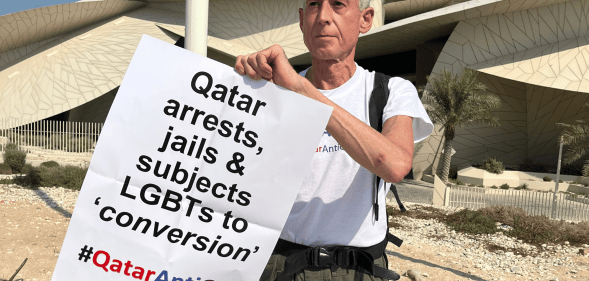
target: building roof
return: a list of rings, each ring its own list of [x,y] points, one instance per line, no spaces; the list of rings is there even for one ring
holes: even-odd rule
[[[66,111],[91,100],[115,88],[120,84],[142,34],[146,34],[171,43],[184,35],[184,1],[159,0],[139,1],[105,0],[72,3],[34,9],[0,16],[0,117],[26,118],[35,121]],[[459,22],[471,21],[492,15],[535,8],[569,0],[474,0],[460,3],[443,0],[406,0],[384,2],[385,17],[396,21],[373,29],[359,38],[356,53],[358,59],[397,53],[413,49],[434,39],[450,35]],[[301,0],[254,0],[248,1],[224,0],[210,0],[208,48],[229,59],[280,43],[294,65],[310,64],[310,55],[303,42],[296,11]],[[536,63],[537,59],[529,57],[549,49],[559,48],[558,56],[574,57],[567,64],[584,58],[587,51],[577,48],[586,45],[586,38],[578,38],[575,42],[547,45],[515,54],[501,57],[495,56],[468,66],[486,73],[506,77],[526,82],[527,65]],[[541,57],[540,73],[552,82],[551,87],[587,89],[582,82],[563,85],[564,78],[571,80],[588,72],[562,71],[549,75],[550,59],[554,52],[547,56],[548,65]]]
[[[173,44],[179,37],[156,26],[153,21],[179,22],[183,20],[183,14],[144,7],[63,35],[29,53],[27,59],[2,70],[0,74],[0,118],[21,118],[32,121],[40,120],[71,109],[100,96],[119,86],[143,33]]]

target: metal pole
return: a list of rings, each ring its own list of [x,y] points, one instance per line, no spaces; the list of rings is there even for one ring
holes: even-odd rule
[[[555,190],[553,198],[552,214],[552,218],[555,219],[556,213],[557,197],[559,185],[560,176],[561,162],[562,155],[563,141],[563,136],[561,136],[560,141],[559,155],[557,167],[557,172],[555,186]]]
[[[185,40],[185,49],[189,50],[198,54],[205,56],[207,55],[208,20],[209,0],[186,0],[186,17]]]

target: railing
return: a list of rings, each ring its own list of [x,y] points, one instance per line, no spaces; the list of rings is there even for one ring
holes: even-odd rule
[[[553,199],[555,193],[549,192],[538,192],[526,190],[507,190],[459,186],[454,187],[448,187],[448,205],[454,207],[463,207],[475,210],[481,208],[495,205],[519,207],[526,211],[530,215],[544,215],[548,217],[552,217]],[[553,219],[561,219],[571,221],[589,221],[589,203],[587,199],[569,194],[557,193],[555,216]]]
[[[10,118],[0,119],[0,151],[4,151],[7,145],[14,144],[20,149],[28,153],[75,156],[91,156],[103,126],[104,123],[75,122],[44,120],[32,122],[25,120]]]

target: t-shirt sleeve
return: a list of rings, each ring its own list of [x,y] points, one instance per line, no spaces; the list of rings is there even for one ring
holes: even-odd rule
[[[414,141],[415,143],[423,140],[433,132],[433,124],[426,112],[415,87],[410,81],[398,77],[394,77],[390,79],[388,84],[390,92],[389,98],[383,112],[383,123],[389,118],[398,115],[404,115],[414,117],[412,122]]]

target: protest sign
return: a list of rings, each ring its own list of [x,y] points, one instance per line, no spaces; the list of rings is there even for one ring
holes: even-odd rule
[[[144,35],[130,64],[106,121],[79,196],[53,276],[54,281],[87,280],[205,281],[258,280],[282,229],[331,113],[332,108],[264,81],[255,81],[237,74],[232,68],[183,49]]]

